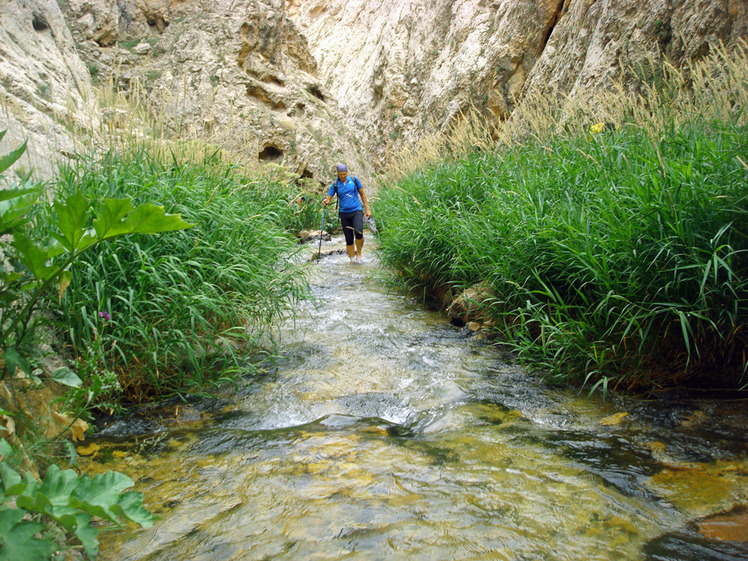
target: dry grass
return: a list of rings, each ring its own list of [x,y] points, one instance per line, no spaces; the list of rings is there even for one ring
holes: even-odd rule
[[[586,134],[594,123],[607,123],[617,128],[625,125],[638,127],[652,139],[659,138],[663,130],[698,121],[718,121],[745,124],[748,120],[745,108],[748,101],[748,44],[742,40],[729,49],[722,44],[706,57],[679,69],[668,63],[659,66],[652,57],[648,64],[633,71],[641,80],[636,89],[629,87],[621,80],[613,83],[607,89],[573,97],[554,90],[533,91],[519,103],[508,120],[497,123],[473,108],[445,131],[424,136],[392,157],[383,176],[388,184],[430,165],[459,158],[471,152],[521,144],[528,139],[541,140],[553,137]]]
[[[262,165],[248,155],[247,146],[257,145],[257,139],[249,138],[247,130],[237,134],[236,127],[239,117],[232,115],[229,123],[208,132],[189,122],[184,116],[187,107],[188,85],[186,80],[174,91],[163,89],[148,91],[142,79],[132,78],[125,90],[121,85],[123,81],[120,63],[115,63],[113,69],[90,95],[79,98],[69,97],[64,110],[54,113],[54,120],[67,129],[76,143],[80,154],[92,155],[110,152],[123,153],[145,151],[160,161],[173,161],[179,165],[191,161],[202,161],[208,157],[239,167],[244,175],[260,177],[266,175]],[[212,122],[214,115],[208,114],[201,117],[203,123]],[[3,109],[7,111],[7,100],[3,100]]]

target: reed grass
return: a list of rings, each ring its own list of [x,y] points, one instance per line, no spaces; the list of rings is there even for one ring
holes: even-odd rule
[[[293,313],[294,303],[308,294],[303,268],[294,257],[298,249],[293,233],[319,228],[319,207],[308,203],[317,197],[320,188],[277,166],[261,166],[246,148],[253,139],[231,136],[232,122],[209,136],[184,122],[182,109],[187,92],[187,82],[175,91],[148,92],[142,81],[131,77],[125,90],[118,62],[95,90],[69,100],[65,111],[55,114],[55,119],[69,130],[78,148],[51,183],[51,197],[79,190],[93,201],[106,197],[134,198],[134,202],[154,202],[196,224],[191,230],[157,237],[137,236],[108,243],[84,256],[73,271],[74,277],[59,310],[60,332],[69,333],[69,346],[79,364],[79,371],[113,387],[110,376],[115,373],[125,402],[138,402],[175,393],[195,391],[252,370],[251,362],[272,346],[272,327],[280,318]],[[39,228],[45,228],[44,216],[37,217]],[[308,204],[298,204],[303,196]]]
[[[490,286],[491,296],[480,307],[522,361],[558,380],[583,382],[593,387],[655,388],[677,384],[736,388],[745,384],[748,300],[748,181],[747,176],[748,130],[744,108],[748,97],[748,53],[744,42],[731,50],[719,48],[705,59],[682,70],[667,65],[637,70],[657,74],[656,87],[643,86],[637,94],[619,84],[612,92],[581,101],[532,93],[506,124],[494,130],[464,127],[439,139],[432,138],[417,156],[404,155],[389,171],[398,184],[380,189],[375,208],[382,231],[381,249],[384,260],[412,284],[427,287],[432,293],[457,292],[480,282]],[[497,138],[489,149],[484,146],[487,137]]]
[[[62,168],[56,188],[59,195],[79,190],[92,201],[108,197],[131,197],[137,201],[158,201],[171,213],[179,213],[196,227],[162,236],[130,236],[105,244],[81,257],[60,308],[60,323],[70,331],[69,343],[84,372],[96,367],[117,373],[125,402],[137,402],[177,393],[200,390],[211,383],[251,372],[249,356],[269,347],[274,323],[293,312],[295,302],[308,295],[304,267],[293,258],[299,247],[291,232],[302,224],[296,203],[298,187],[292,182],[245,175],[240,169],[224,164],[218,151],[206,152],[201,160],[187,162],[173,153],[168,160],[142,150],[119,155],[110,153],[101,159],[83,159]],[[187,152],[194,157],[195,146]]]

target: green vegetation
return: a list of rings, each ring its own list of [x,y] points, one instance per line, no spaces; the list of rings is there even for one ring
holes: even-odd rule
[[[746,90],[734,86],[745,82],[746,50],[738,49],[734,54],[718,53],[691,71],[690,89],[672,68],[662,78],[662,89],[607,106],[603,116],[616,125],[591,127],[600,114],[586,114],[581,106],[521,108],[517,120],[498,133],[506,142],[490,145],[490,133],[474,121],[456,128],[450,143],[425,145],[398,185],[381,190],[376,212],[381,226],[381,254],[406,282],[435,294],[451,291],[453,295],[481,282],[491,295],[478,306],[484,320],[515,350],[519,359],[554,379],[600,387],[650,389],[664,386],[739,387],[747,384],[745,349],[748,344],[748,130],[745,112]],[[698,89],[700,72],[710,77]]]
[[[136,46],[140,43],[140,38],[130,38],[132,39],[122,40],[117,43],[118,47],[131,51]]]
[[[53,205],[40,203],[44,185],[27,182],[23,185],[13,184],[0,193],[0,234],[3,265],[0,271],[0,348],[4,364],[0,374],[5,402],[2,409],[3,431],[13,445],[0,437],[0,559],[48,559],[61,542],[77,539],[91,559],[98,553],[98,534],[103,524],[91,525],[95,515],[102,523],[120,524],[122,519],[150,526],[153,517],[142,506],[142,493],[124,492],[135,483],[127,477],[113,472],[92,478],[50,465],[42,481],[27,453],[22,437],[23,420],[14,408],[13,392],[32,390],[43,383],[38,376],[42,371],[33,367],[39,311],[63,296],[71,280],[71,268],[83,254],[108,241],[127,235],[174,231],[191,227],[181,217],[164,213],[164,208],[147,203],[134,207],[130,199],[101,199],[97,217],[93,219],[90,201],[77,192],[57,198]],[[88,405],[100,388],[63,367],[51,374],[54,381],[80,389],[87,385]],[[0,174],[6,170],[21,157],[27,147],[25,143],[0,159]]]
[[[35,561],[50,559],[59,546],[55,541],[53,531],[39,521],[52,520],[80,542],[89,559],[95,559],[99,548],[98,535],[105,526],[119,525],[124,521],[134,522],[149,528],[153,522],[153,515],[142,506],[143,494],[137,491],[125,491],[134,485],[133,480],[124,474],[111,471],[91,477],[87,475],[80,476],[72,470],[61,470],[56,464],[50,467],[42,481],[38,481],[28,473],[23,477],[3,461],[0,465],[2,480],[0,488],[0,557],[4,559],[20,559]],[[12,448],[4,439],[0,439],[0,454],[4,457],[12,453]],[[98,522],[96,526],[91,524],[95,517]],[[12,508],[9,504],[10,500],[16,502]]]
[[[0,275],[0,345],[3,362],[0,455],[0,558],[49,559],[55,550],[80,544],[91,559],[97,556],[99,531],[129,521],[149,527],[153,517],[142,506],[142,494],[126,491],[135,483],[129,478],[114,471],[92,477],[61,469],[50,459],[66,455],[71,462],[77,456],[71,443],[42,436],[36,421],[16,408],[14,394],[40,390],[54,381],[70,388],[57,415],[71,423],[94,407],[115,408],[122,404],[174,394],[203,391],[210,385],[255,372],[250,364],[273,342],[269,330],[274,322],[292,312],[294,302],[308,293],[304,265],[294,258],[299,247],[290,233],[318,220],[313,208],[297,205],[301,194],[291,174],[270,173],[263,177],[250,177],[222,161],[220,152],[213,150],[200,160],[195,146],[174,146],[168,163],[142,150],[95,159],[79,158],[76,164],[61,168],[59,177],[48,185],[25,180],[22,185],[13,184],[0,193],[0,230],[4,260]],[[38,346],[52,328],[64,344],[58,351],[72,366],[57,368],[46,381]],[[25,144],[0,159],[0,173],[17,161],[26,149]],[[197,163],[183,163],[173,152],[184,152]],[[149,200],[160,200],[165,206],[150,205]]]
[[[88,62],[88,67],[89,73],[93,82],[95,83],[99,81],[100,68],[96,63],[90,62],[89,64]]]
[[[147,80],[152,81],[158,80],[162,75],[162,71],[158,70],[147,70],[146,72],[146,76]]]
[[[64,197],[78,189],[91,199],[130,196],[137,200],[160,200],[170,212],[179,213],[195,227],[163,237],[130,237],[97,247],[78,262],[60,309],[60,326],[68,326],[71,345],[81,369],[106,379],[114,371],[128,401],[142,401],[186,391],[200,391],[208,382],[223,382],[234,373],[248,374],[247,354],[269,345],[272,325],[293,311],[294,302],[306,295],[307,286],[302,268],[293,257],[299,248],[290,232],[306,227],[313,214],[300,215],[295,201],[298,188],[291,181],[245,177],[239,169],[223,164],[215,151],[196,163],[161,162],[142,151],[129,156],[110,155],[99,161],[85,161],[62,170],[55,196]]]
[[[51,87],[49,82],[42,82],[37,84],[37,96],[48,101],[52,101],[51,92]]]

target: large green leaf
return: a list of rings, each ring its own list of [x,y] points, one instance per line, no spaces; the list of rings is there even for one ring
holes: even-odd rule
[[[94,220],[94,226],[100,240],[107,239],[127,234],[148,234],[179,230],[194,226],[184,221],[179,214],[166,214],[163,206],[148,204],[143,204],[132,210],[127,209],[132,207],[129,201],[118,199],[108,199],[103,201],[101,213],[98,219]]]
[[[84,513],[80,513],[75,516],[76,522],[74,532],[84,547],[84,549],[89,559],[94,559],[97,557],[99,548],[98,536],[99,530],[93,527],[89,524],[93,516]]]
[[[116,514],[110,510],[112,506],[118,504],[121,492],[134,485],[134,481],[123,473],[109,471],[103,474],[98,474],[91,478],[84,476],[71,496],[70,505],[81,509],[86,512],[118,524],[119,520]]]
[[[16,499],[17,506],[24,509],[29,512],[42,513],[49,510],[50,505],[47,497],[42,494],[37,493],[21,494]]]
[[[150,528],[153,524],[154,518],[153,514],[143,507],[143,494],[136,491],[123,493],[117,505],[113,505],[111,510],[116,514],[140,525],[145,528]]]
[[[108,237],[109,230],[115,226],[121,223],[134,208],[131,199],[104,199],[101,205],[98,218],[94,220],[94,227],[100,240]]]
[[[68,505],[69,505],[71,495],[78,485],[80,480],[79,476],[72,470],[61,470],[57,465],[53,464],[47,471],[43,482],[39,490],[39,495],[44,495],[50,507],[47,512],[56,518],[72,512]]]
[[[9,375],[14,376],[18,367],[27,374],[31,372],[31,366],[27,359],[20,353],[19,353],[15,347],[9,347],[4,350],[6,366],[6,369]]]
[[[55,201],[54,205],[57,215],[57,225],[60,231],[61,235],[56,237],[61,244],[71,253],[75,253],[79,248],[79,243],[87,232],[86,225],[90,218],[90,201],[79,192],[77,192],[63,201]]]
[[[14,527],[20,522],[26,514],[22,509],[12,509],[8,510],[0,510],[0,536],[7,536]]]
[[[40,246],[24,234],[19,233],[14,236],[14,246],[22,263],[27,267],[34,277],[40,280],[46,280],[52,277],[60,268],[48,265],[49,257],[49,253],[47,249]]]
[[[12,452],[13,450],[11,446],[4,438],[0,438],[0,456],[8,456],[13,453]],[[2,414],[7,414],[2,410]]]
[[[25,222],[25,216],[37,201],[42,189],[40,185],[39,187],[19,189],[12,189],[0,191],[3,194],[0,198],[0,234],[3,235],[9,233]]]
[[[4,462],[0,462],[0,476],[2,479],[2,484],[6,494],[19,494],[25,490],[25,485],[20,474],[14,470]]]
[[[52,374],[52,378],[59,383],[71,387],[80,388],[83,382],[78,376],[77,374],[67,367],[61,367],[54,370]]]
[[[39,485],[39,483],[35,477],[30,472],[26,472],[23,477],[23,490],[19,493],[19,497],[33,497],[37,492]]]
[[[42,187],[41,185],[30,187],[14,187],[0,190],[0,202],[3,202],[33,194],[33,195],[37,196],[41,193]],[[2,212],[3,207],[0,207],[0,212]]]
[[[47,561],[54,550],[54,546],[50,541],[37,539],[33,537],[43,529],[42,524],[21,521],[26,512],[19,509],[0,511],[0,561]]]
[[[0,157],[0,174],[6,170],[14,163],[18,160],[25,151],[27,147],[27,141],[23,141],[25,142],[20,146],[8,154],[4,156]],[[6,133],[3,131],[3,135]]]

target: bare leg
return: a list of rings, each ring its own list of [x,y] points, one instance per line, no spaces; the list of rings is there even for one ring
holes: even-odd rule
[[[356,257],[358,261],[361,258],[362,248],[364,244],[364,239],[363,237],[355,240],[356,252]]]
[[[355,254],[355,247],[352,243],[351,245],[346,245],[346,250],[348,257],[352,260],[354,260]]]

